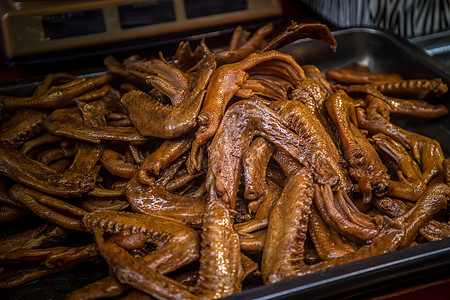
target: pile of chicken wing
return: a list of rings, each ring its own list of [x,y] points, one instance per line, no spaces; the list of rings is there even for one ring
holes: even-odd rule
[[[10,289],[58,272],[69,272],[75,265],[98,257],[109,266],[109,276],[68,292],[67,299],[92,299],[109,297],[132,299],[150,296],[159,299],[215,299],[241,292],[248,281],[268,284],[408,247],[449,237],[450,159],[445,157],[439,141],[397,126],[395,117],[440,119],[448,114],[448,107],[435,102],[449,91],[442,79],[405,79],[397,74],[375,74],[363,65],[350,65],[322,72],[314,65],[301,65],[291,56],[277,50],[301,38],[315,38],[336,50],[337,44],[328,28],[321,24],[298,24],[293,22],[285,31],[269,40],[274,29],[271,23],[251,33],[237,26],[226,50],[212,51],[203,40],[193,49],[189,42],[182,42],[173,57],[144,58],[136,55],[120,61],[110,55],[104,62],[108,71],[101,75],[77,77],[67,73],[50,74],[27,96],[0,95],[0,224],[4,230],[28,219],[27,229],[0,238],[0,289]],[[66,243],[77,236],[78,244]]]

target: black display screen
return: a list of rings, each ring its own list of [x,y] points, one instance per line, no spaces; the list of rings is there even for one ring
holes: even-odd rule
[[[56,14],[42,16],[42,24],[46,38],[57,39],[90,34],[105,32],[106,30],[102,9],[94,9],[92,10],[88,10],[78,11]]]
[[[122,29],[130,28],[149,25],[173,21],[176,19],[175,14],[174,5],[171,0],[161,0],[159,1],[152,1],[119,6],[118,9],[121,26]]]
[[[184,0],[184,4],[187,18],[193,18],[211,15],[229,12],[245,10],[247,9],[247,0],[193,0]]]

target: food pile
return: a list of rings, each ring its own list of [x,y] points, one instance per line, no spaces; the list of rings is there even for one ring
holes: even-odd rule
[[[277,50],[299,38],[316,38],[335,50],[337,45],[328,28],[321,24],[298,24],[293,22],[284,32],[266,42],[274,27],[270,23],[251,34],[237,26],[227,50],[213,52],[203,40],[193,50],[189,42],[181,42],[173,59],[132,56],[121,62],[112,56],[105,59],[106,73],[96,76],[76,77],[67,73],[48,74],[29,97],[0,96],[2,125],[0,135],[0,221],[4,229],[17,219],[35,215],[41,220],[25,231],[2,238],[0,242],[0,288],[13,288],[44,276],[72,269],[76,264],[99,256],[109,265],[110,273],[105,278],[70,292],[66,299],[91,299],[104,297],[141,298],[145,294],[161,299],[211,299],[239,293],[249,278],[268,284],[450,236],[447,207],[450,196],[450,160],[445,158],[439,142],[396,125],[391,116],[404,115],[413,118],[443,118],[448,112],[447,106],[431,103],[448,92],[447,85],[440,79],[405,79],[397,74],[374,74],[365,66],[351,65],[322,72],[313,65],[301,65],[290,56]],[[63,244],[75,233],[83,235],[83,243],[76,246]]]

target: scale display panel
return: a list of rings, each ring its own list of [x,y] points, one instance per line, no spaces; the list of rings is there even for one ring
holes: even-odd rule
[[[117,42],[185,31],[206,28],[234,23],[245,22],[256,19],[275,17],[281,15],[281,5],[278,0],[206,0],[108,0],[78,1],[38,0],[10,0],[0,2],[3,48],[8,57],[22,56]]]

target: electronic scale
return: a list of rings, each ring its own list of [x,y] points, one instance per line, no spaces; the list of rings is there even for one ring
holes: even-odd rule
[[[282,11],[281,5],[278,0],[127,0],[85,0],[81,1],[65,0],[0,0],[0,6],[3,47],[6,56],[11,58],[98,45],[171,34],[193,30],[211,28],[228,24],[235,24],[261,18],[269,18],[281,15]]]

